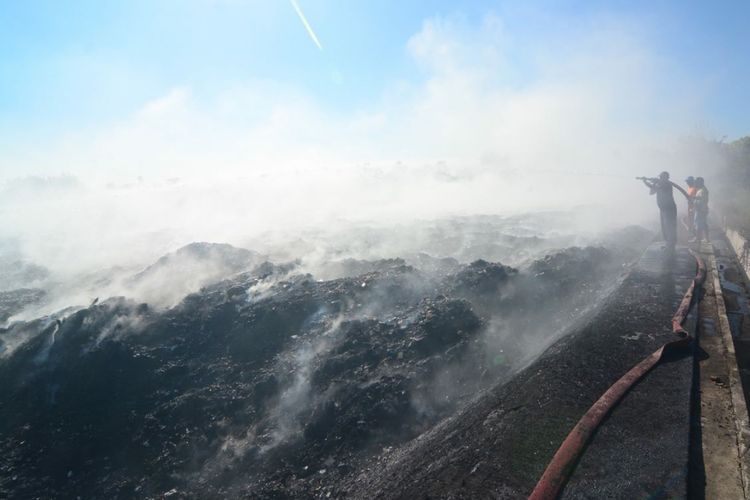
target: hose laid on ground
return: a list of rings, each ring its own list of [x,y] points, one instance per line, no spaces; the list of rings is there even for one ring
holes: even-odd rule
[[[691,309],[698,291],[705,280],[706,270],[703,260],[691,250],[690,252],[697,261],[697,272],[672,319],[672,331],[681,338],[665,344],[656,351],[644,359],[613,384],[594,404],[578,422],[568,435],[555,454],[530,496],[529,500],[553,500],[557,497],[573,471],[576,462],[582,453],[586,444],[605,416],[621,399],[630,388],[661,361],[666,353],[688,346],[693,339],[682,326]]]

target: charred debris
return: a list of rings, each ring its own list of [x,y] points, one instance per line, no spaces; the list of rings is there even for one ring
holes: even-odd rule
[[[340,278],[323,280],[301,271],[298,264],[263,263],[187,295],[177,306],[161,309],[125,298],[109,298],[70,314],[12,323],[0,330],[0,381],[0,496],[49,497],[57,495],[85,497],[247,495],[270,498],[315,496],[329,494],[338,482],[356,472],[365,459],[413,439],[489,387],[508,380],[584,314],[589,306],[603,297],[651,235],[630,228],[619,234],[618,247],[572,247],[548,253],[520,269],[482,260],[467,263],[421,254],[410,259],[338,262]],[[230,252],[238,267],[249,264],[256,254]]]

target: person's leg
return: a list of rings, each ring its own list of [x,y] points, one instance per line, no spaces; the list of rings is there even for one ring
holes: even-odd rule
[[[696,211],[696,228],[698,242],[704,239],[708,240],[707,215],[705,212]]]
[[[675,247],[677,240],[677,213],[676,207],[667,211],[667,223],[668,237],[667,242],[670,247]]]
[[[668,217],[665,209],[660,209],[660,221],[662,236],[664,241],[668,243],[669,239],[668,234],[669,236],[668,229]]]

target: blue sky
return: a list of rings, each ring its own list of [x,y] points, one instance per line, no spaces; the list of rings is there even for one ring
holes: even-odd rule
[[[699,128],[715,136],[736,137],[750,133],[746,117],[750,115],[750,37],[745,24],[750,15],[749,2],[624,1],[604,2],[554,1],[532,2],[472,1],[405,1],[297,0],[324,46],[322,52],[313,44],[288,0],[80,0],[76,1],[0,0],[0,166],[1,174],[35,173],[31,156],[56,149],[61,136],[116,126],[149,102],[169,94],[175,88],[189,88],[192,106],[207,106],[221,92],[259,81],[294,89],[313,101],[322,113],[333,115],[355,115],[361,110],[372,112],[401,81],[413,86],[430,79],[432,70],[415,62],[408,49],[409,40],[431,19],[451,19],[465,38],[491,13],[502,23],[502,35],[509,42],[503,84],[518,88],[540,79],[539,57],[554,58],[557,51],[568,58],[567,42],[610,23],[648,51],[654,72],[662,72],[658,85],[685,84],[684,93],[695,92],[698,108],[681,131]],[[53,169],[40,167],[40,172],[50,173]],[[39,164],[54,162],[54,155]]]

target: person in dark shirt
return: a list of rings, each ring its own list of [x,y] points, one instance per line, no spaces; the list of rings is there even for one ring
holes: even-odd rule
[[[657,179],[642,179],[644,183],[650,190],[651,195],[656,194],[657,204],[660,210],[661,232],[669,250],[674,250],[677,238],[677,209],[673,194],[673,184],[669,179],[669,173],[664,170]]]

